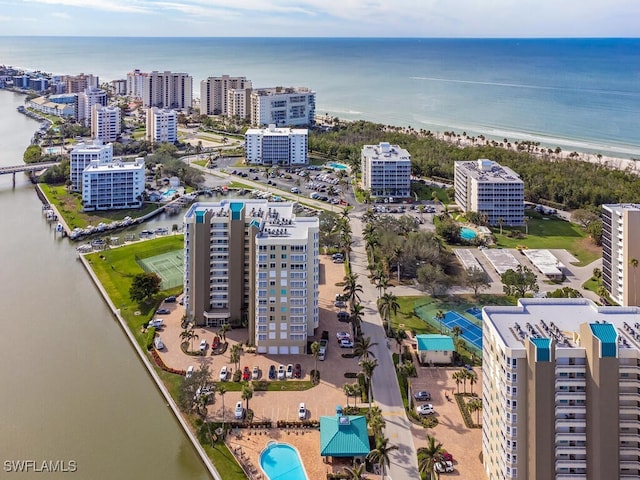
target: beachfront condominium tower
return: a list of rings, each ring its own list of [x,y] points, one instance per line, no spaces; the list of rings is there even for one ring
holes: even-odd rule
[[[153,107],[146,110],[146,140],[153,143],[174,143],[178,140],[177,133],[177,113],[175,110]]]
[[[193,81],[192,77],[185,73],[161,72],[154,71],[143,77],[142,103],[144,107],[153,107],[177,109],[180,110],[192,108],[192,85]]]
[[[227,115],[228,95],[229,90],[234,89],[251,89],[251,81],[246,79],[246,77],[231,77],[227,74],[220,77],[210,77],[200,82],[200,113],[203,115]]]
[[[124,162],[119,159],[106,163],[101,163],[95,159],[83,171],[82,191],[83,211],[126,209],[142,207],[145,184],[145,164],[144,159],[138,158],[132,162]]]
[[[128,73],[127,72],[126,83],[126,95],[135,99],[142,99],[143,95],[145,80],[147,76],[148,78],[148,73],[142,72],[138,69],[136,69]]]
[[[99,87],[99,78],[91,74],[86,74],[82,73],[74,76],[68,75],[64,77],[65,93],[81,93],[88,89],[95,89]]]
[[[76,144],[70,153],[70,182],[72,191],[82,191],[82,174],[85,169],[93,160],[101,164],[106,164],[112,162],[113,158],[113,147],[111,143],[104,144],[101,140],[94,140],[93,143],[86,144],[82,143]]]
[[[186,316],[198,326],[216,326],[224,324],[247,327],[249,341],[255,345],[259,353],[280,354],[300,354],[306,352],[307,339],[314,334],[319,318],[318,294],[319,270],[319,221],[317,217],[295,217],[293,203],[261,200],[225,200],[215,203],[195,203],[184,216],[184,299]]]
[[[274,124],[279,127],[286,126],[311,126],[315,124],[315,117],[316,93],[306,88],[280,87],[254,89],[250,94],[250,121],[253,126],[263,126]]]
[[[91,127],[91,118],[93,106],[96,105],[107,106],[107,92],[99,88],[87,88],[82,92],[77,94],[76,113],[76,120],[85,126]]]
[[[577,478],[591,480],[640,478],[640,312],[637,307],[599,307],[589,299],[520,299],[516,307],[484,307],[483,312],[482,447],[484,468],[489,480],[516,479],[541,480],[567,480]]]
[[[640,204],[604,204],[602,218],[602,235],[603,257],[602,263],[603,285],[609,293],[612,299],[619,304],[625,306],[633,305],[637,306],[640,299],[640,287],[638,283],[640,279]]]
[[[250,98],[252,90],[251,88],[247,88],[243,89],[229,89],[227,93],[227,108],[226,115],[231,118],[236,120],[237,122],[250,118]]]
[[[464,212],[475,212],[485,215],[489,225],[495,226],[502,224],[508,226],[524,226],[524,183],[514,171],[495,162],[487,159],[480,159],[476,161],[454,161],[454,177],[455,201]]]
[[[387,142],[381,142],[377,145],[363,145],[361,152],[362,187],[369,192],[372,198],[410,198],[411,157],[407,150],[396,145],[392,145]]]
[[[308,129],[277,128],[270,124],[268,128],[252,129],[248,129],[245,134],[245,152],[247,163],[263,165],[277,165],[288,166],[303,165],[308,162]]]
[[[110,106],[94,105],[91,114],[91,131],[93,139],[98,139],[104,142],[114,142],[120,136],[121,130],[121,111],[119,107],[115,106]]]

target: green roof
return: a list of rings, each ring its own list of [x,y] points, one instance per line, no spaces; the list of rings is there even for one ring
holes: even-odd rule
[[[365,416],[347,416],[341,417],[348,419],[348,423],[342,423],[339,416],[324,416],[320,417],[320,456],[344,457],[365,456],[370,452],[369,440],[367,430],[367,424]]]
[[[601,343],[601,357],[617,357],[617,332],[611,323],[591,323],[590,326],[593,335],[599,339]]]
[[[455,351],[454,343],[452,338],[446,335],[434,334],[416,334],[418,352],[419,351]]]

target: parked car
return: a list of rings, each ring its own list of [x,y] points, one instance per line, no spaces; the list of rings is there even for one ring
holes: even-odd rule
[[[165,347],[163,342],[162,341],[158,335],[154,340],[154,345],[157,350],[163,350]]]
[[[240,420],[244,418],[244,409],[243,405],[241,401],[238,401],[235,406],[234,415],[235,419]]]
[[[170,296],[164,299],[165,304],[166,303],[175,303],[176,301],[176,296]]]
[[[243,368],[242,379],[243,381],[247,381],[250,379],[251,373],[248,366],[246,366]]]
[[[337,332],[336,335],[337,340],[341,341],[341,340],[345,339],[350,340],[351,337],[349,333],[345,332]]]
[[[259,378],[260,372],[259,368],[258,366],[254,366],[252,370],[252,378],[253,380],[257,380]]]
[[[170,310],[166,308],[161,308],[157,310],[156,309],[156,314],[164,315],[169,314],[170,314]]]
[[[279,365],[277,374],[277,378],[280,380],[284,379],[285,377],[285,369],[284,365]]]
[[[228,369],[226,365],[221,368],[219,376],[221,382],[222,381],[226,381],[228,377]]]
[[[293,377],[298,379],[301,378],[301,364],[298,363],[294,365]]]
[[[419,391],[414,394],[414,398],[419,401],[427,401],[431,400],[431,397],[430,392],[426,391]]]
[[[353,348],[353,342],[349,339],[344,339],[340,341],[340,347],[343,348]]]
[[[341,300],[339,300],[334,302],[334,306],[338,308],[346,308],[347,305],[345,301]]]
[[[269,379],[275,379],[277,374],[275,365],[271,364],[269,368],[269,375],[268,373]]]
[[[344,258],[342,253],[334,253],[332,256],[332,260],[334,260],[338,258]]]
[[[333,263],[339,264],[343,264],[344,263],[344,259],[342,258],[335,258],[337,259],[333,259]]]
[[[418,415],[431,415],[435,413],[435,411],[432,404],[423,404],[416,407],[416,411]]]
[[[434,465],[434,471],[439,474],[440,473],[449,473],[454,471],[453,463],[449,461],[439,461],[441,462],[436,462]]]
[[[441,454],[442,459],[445,461],[449,462],[453,462],[454,459],[452,454],[448,452],[445,452]]]
[[[189,366],[186,371],[185,377],[188,378],[190,378],[193,374],[194,370],[194,366]]]
[[[337,317],[339,321],[344,322],[348,322],[350,319],[350,315],[348,312],[344,311],[341,311],[337,313]]]
[[[208,345],[207,341],[203,339],[200,343],[200,345],[199,347],[201,352],[203,352],[207,349]]]
[[[293,378],[293,364],[289,364],[287,365],[286,374],[286,378]]]
[[[300,420],[302,420],[306,419],[307,413],[306,408],[304,403],[300,403],[299,406],[298,415]]]
[[[162,327],[163,325],[163,320],[158,318],[157,319],[153,319],[148,322],[147,327],[148,328],[155,327],[156,329]]]
[[[292,187],[290,191],[292,192],[290,193],[299,194],[300,192],[300,190],[296,187]]]

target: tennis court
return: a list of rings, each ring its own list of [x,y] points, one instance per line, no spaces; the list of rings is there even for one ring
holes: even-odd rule
[[[482,350],[482,329],[460,314],[454,311],[447,311],[443,320],[442,319],[442,324],[450,330],[455,326],[461,327],[462,331],[461,337],[480,350]],[[434,316],[434,320],[438,320]]]
[[[182,250],[176,250],[167,253],[142,259],[136,256],[136,261],[145,272],[153,272],[159,275],[162,281],[161,286],[163,290],[176,287],[183,284],[183,279],[184,271]]]
[[[482,320],[482,312],[480,308],[476,307],[473,307],[466,310],[466,313],[468,313],[475,317],[476,319],[481,320]]]

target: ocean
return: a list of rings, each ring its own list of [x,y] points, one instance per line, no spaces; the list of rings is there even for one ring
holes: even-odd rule
[[[359,119],[434,131],[454,131],[500,139],[536,141],[547,147],[559,146],[565,151],[583,151],[628,158],[640,158],[640,39],[426,39],[284,38],[133,38],[109,37],[0,37],[0,63],[59,74],[94,73],[103,81],[123,78],[133,69],[188,72],[194,79],[194,96],[199,96],[199,82],[209,76],[230,75],[248,77],[255,87],[304,86],[317,91],[317,112],[351,120]]]

